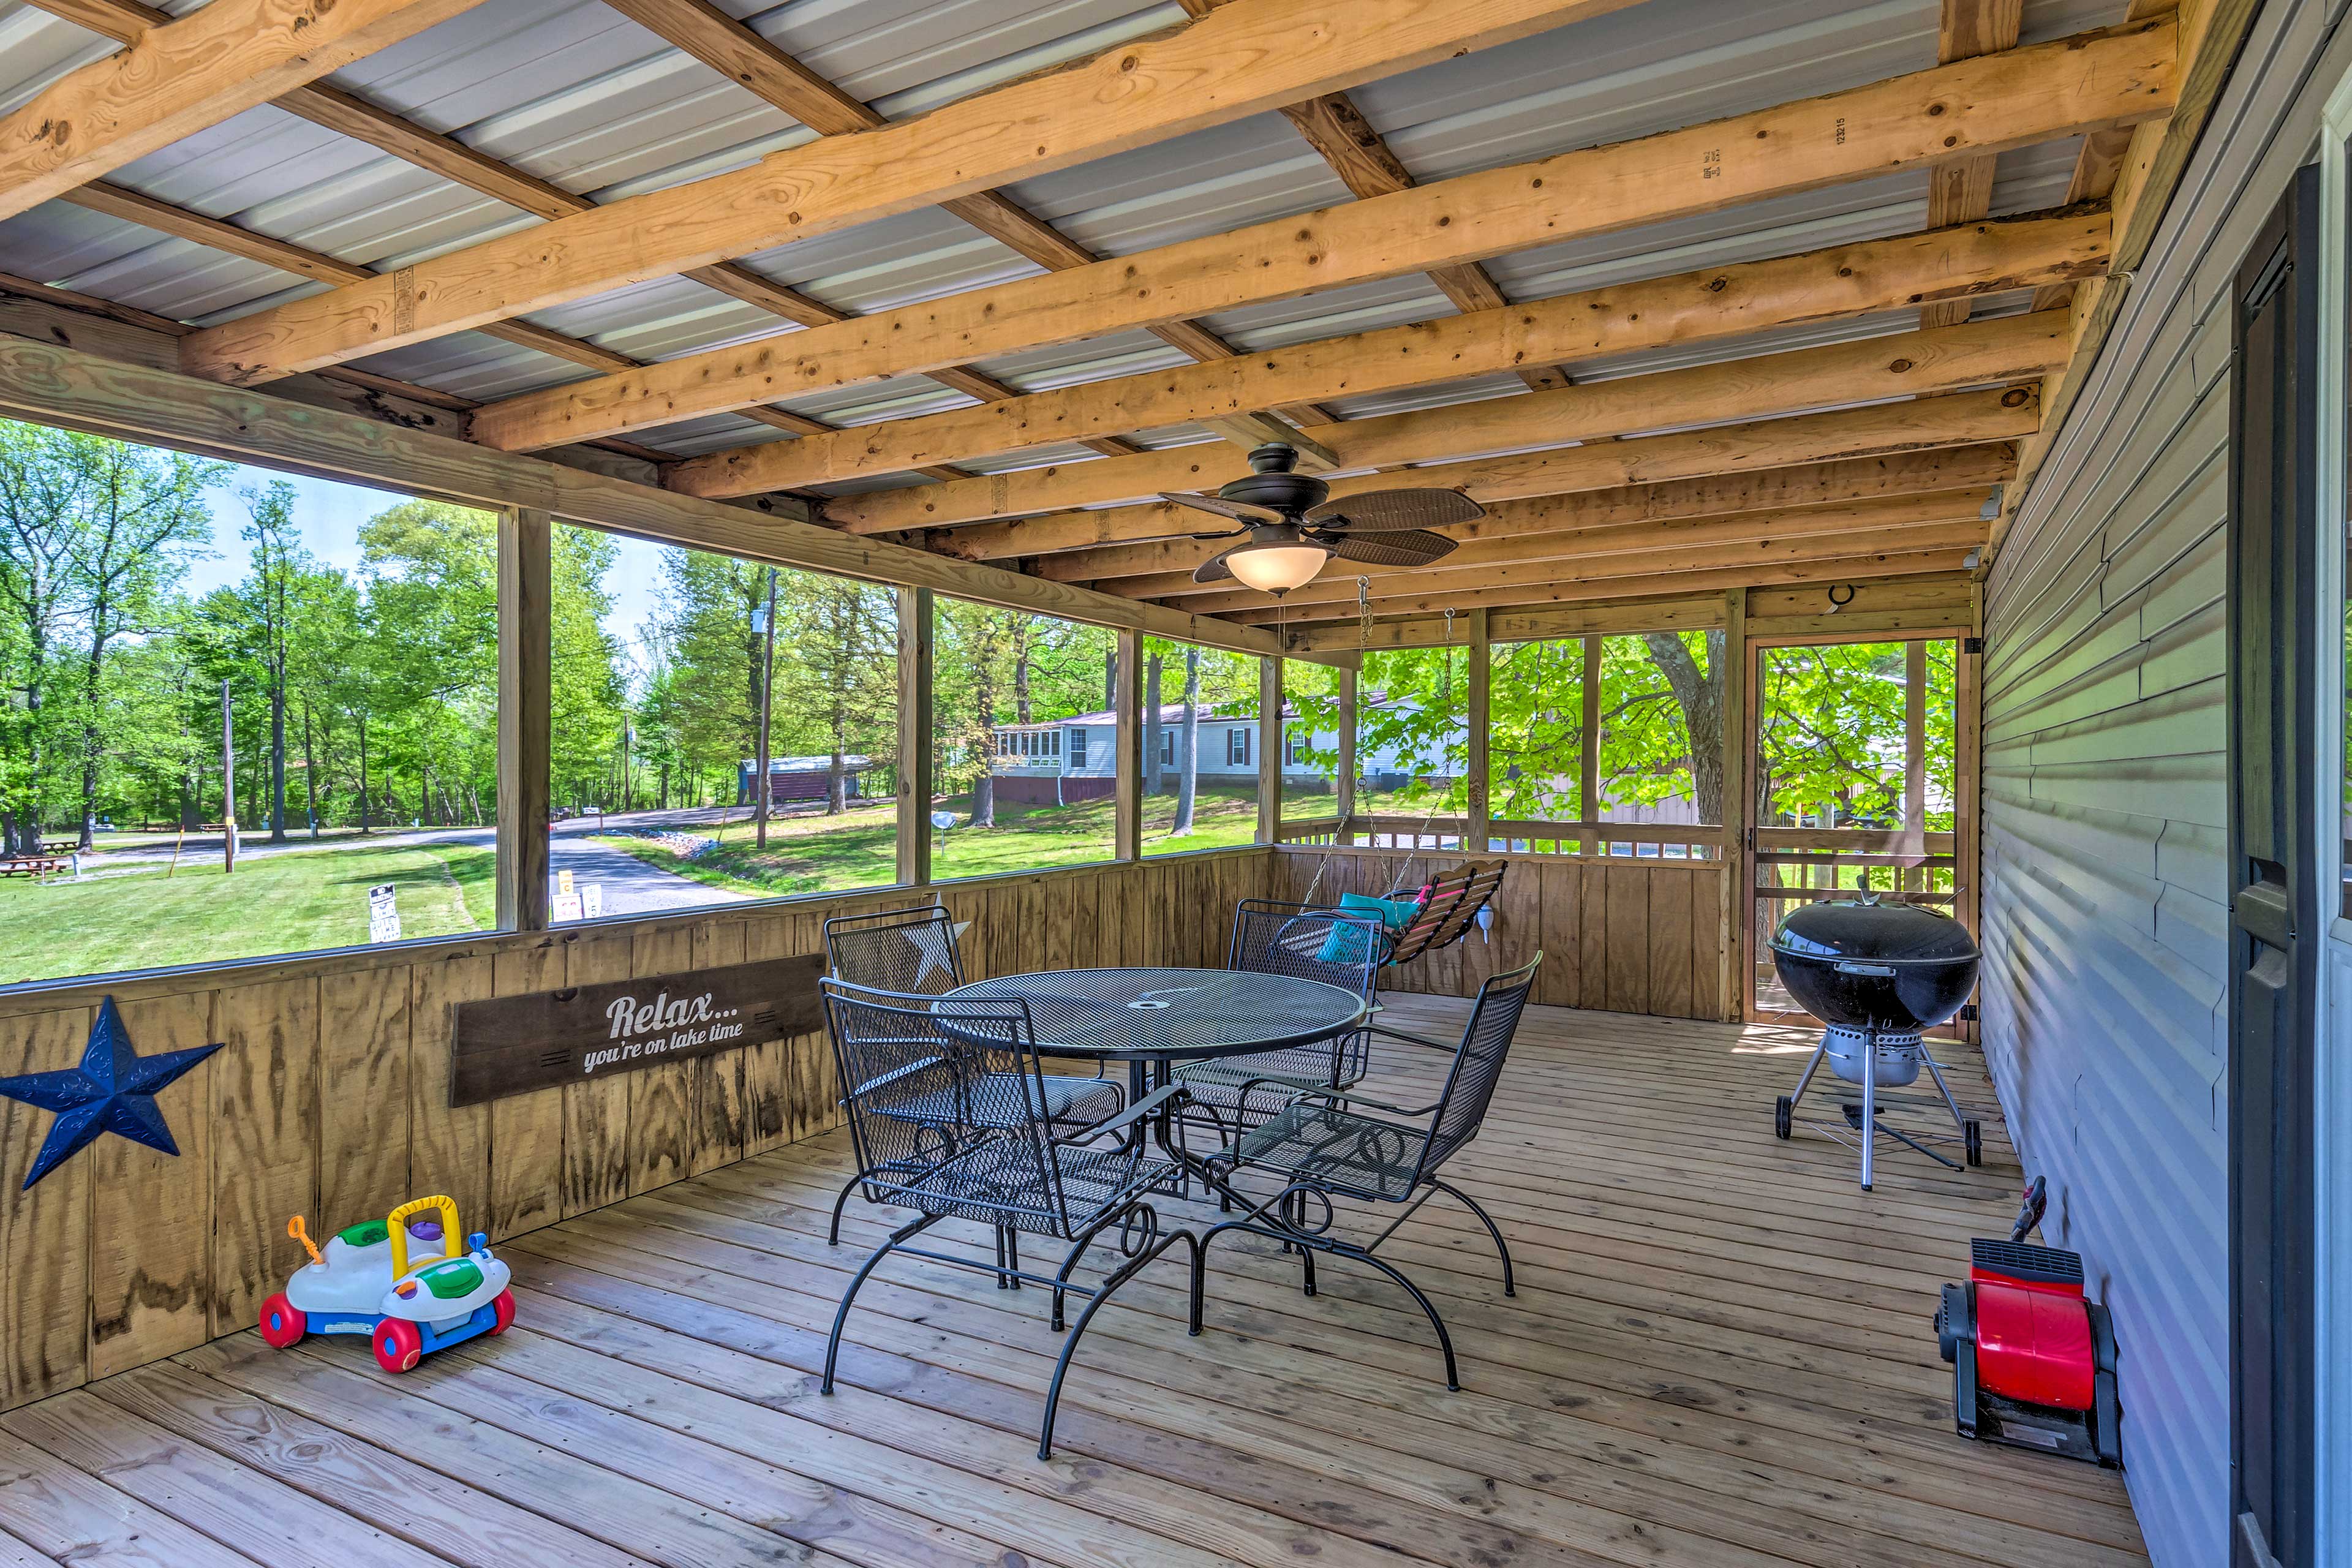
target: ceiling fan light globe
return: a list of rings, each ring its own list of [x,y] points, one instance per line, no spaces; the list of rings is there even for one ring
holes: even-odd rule
[[[1238,581],[1253,590],[1278,595],[1310,582],[1329,558],[1329,552],[1320,545],[1293,542],[1243,547],[1226,556],[1226,567]]]

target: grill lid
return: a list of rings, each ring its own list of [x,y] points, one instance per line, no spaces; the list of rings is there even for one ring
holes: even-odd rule
[[[1971,963],[1980,955],[1976,942],[1958,921],[1921,906],[1903,903],[1882,904],[1874,893],[1863,893],[1858,900],[1811,902],[1791,910],[1777,927],[1770,944],[1776,952],[1797,958],[1866,960],[1885,963]]]

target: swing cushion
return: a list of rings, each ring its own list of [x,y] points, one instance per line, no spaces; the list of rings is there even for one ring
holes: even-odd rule
[[[1347,892],[1340,897],[1339,907],[1343,914],[1377,917],[1390,934],[1404,931],[1421,906],[1418,895],[1391,899]],[[1349,964],[1363,961],[1362,944],[1369,939],[1359,926],[1336,925],[1317,957],[1319,962]]]

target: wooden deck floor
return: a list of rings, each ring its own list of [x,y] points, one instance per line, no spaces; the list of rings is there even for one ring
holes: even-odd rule
[[[1038,1402],[1056,1349],[1038,1291],[1000,1292],[981,1276],[895,1259],[859,1299],[838,1396],[819,1397],[815,1375],[835,1298],[883,1216],[853,1206],[853,1237],[829,1251],[823,1221],[846,1152],[839,1134],[718,1172],[509,1243],[520,1289],[517,1327],[387,1378],[353,1338],[272,1352],[249,1332],[0,1417],[0,1563],[383,1565],[911,1564],[1508,1564],[2118,1565],[2146,1561],[2119,1481],[2091,1468],[1958,1441],[1930,1325],[1937,1285],[1961,1268],[1968,1236],[2001,1228],[2013,1205],[2014,1157],[1989,1119],[1986,1171],[1950,1178],[1901,1151],[1883,1155],[1878,1191],[1858,1194],[1851,1154],[1818,1139],[1777,1143],[1769,1119],[1807,1043],[1785,1032],[1538,1008],[1529,1012],[1496,1115],[1448,1173],[1490,1205],[1520,1258],[1520,1295],[1504,1299],[1485,1236],[1441,1201],[1391,1245],[1445,1311],[1463,1355],[1464,1393],[1445,1393],[1425,1325],[1392,1286],[1330,1259],[1313,1300],[1272,1250],[1217,1252],[1206,1336],[1185,1338],[1178,1264],[1139,1278],[1097,1317],[1071,1380],[1053,1463],[1034,1458]],[[1409,1026],[1452,1023],[1464,1003],[1400,996],[1393,1015]],[[1962,1098],[1992,1105],[1975,1058],[1953,1048]]]

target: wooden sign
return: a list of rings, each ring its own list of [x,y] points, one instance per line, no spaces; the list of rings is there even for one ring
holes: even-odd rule
[[[824,1026],[816,982],[824,971],[820,955],[803,955],[457,1005],[452,1044],[450,1105],[462,1107],[554,1086],[625,1073],[732,1048],[818,1032]]]

